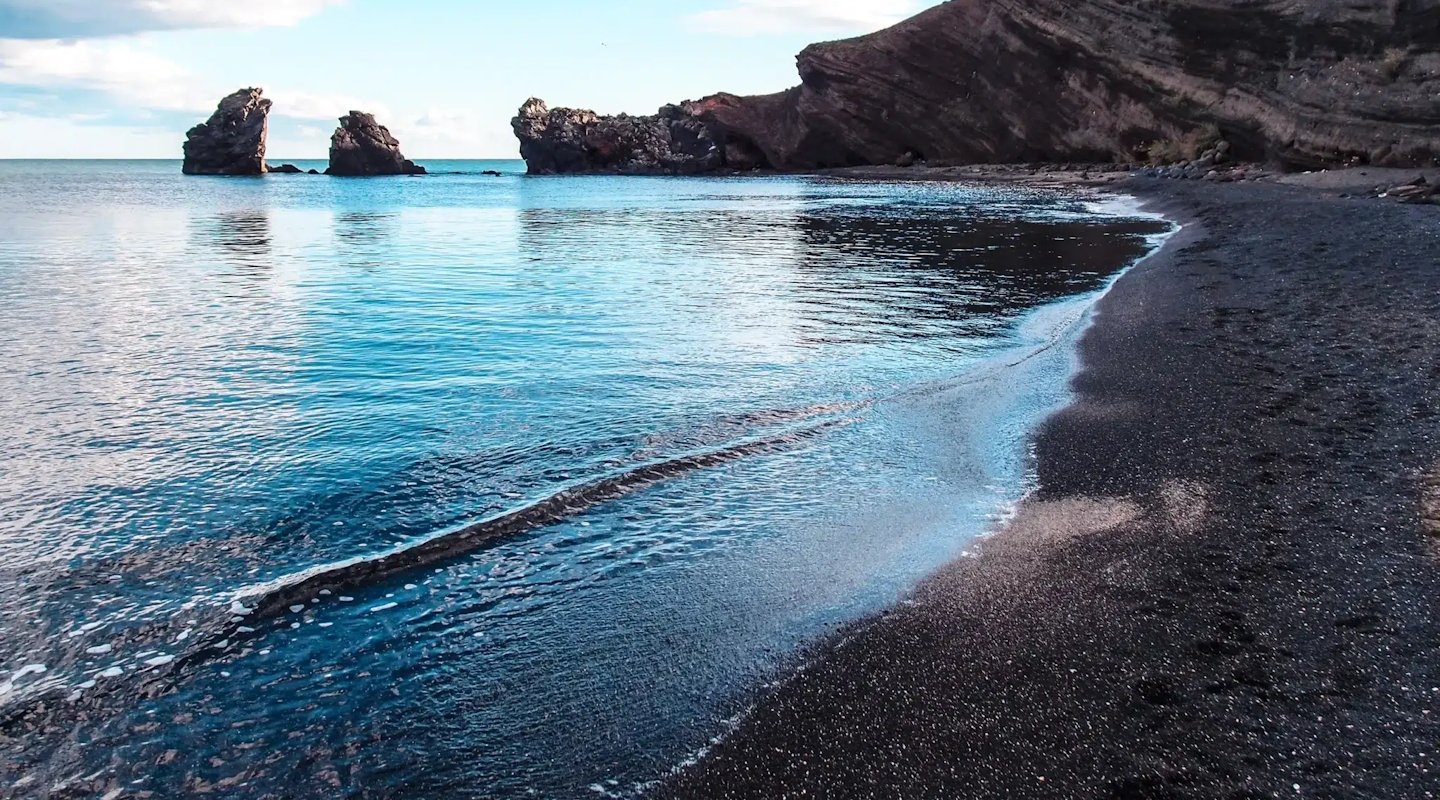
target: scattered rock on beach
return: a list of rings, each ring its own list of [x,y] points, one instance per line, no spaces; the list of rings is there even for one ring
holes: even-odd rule
[[[268,130],[268,116],[273,102],[263,97],[263,89],[247,87],[222,99],[213,115],[205,122],[189,130],[184,147],[183,173],[189,175],[258,175],[266,173],[265,155]]]
[[[1396,200],[1401,203],[1410,204],[1432,203],[1440,199],[1440,185],[1433,185],[1426,183],[1422,177],[1419,182],[1414,182],[1389,189],[1384,195]]]
[[[397,140],[385,126],[379,124],[372,114],[352,110],[344,117],[340,118],[340,125],[332,136],[330,152],[330,165],[325,174],[340,176],[365,176],[420,175],[427,174],[425,169],[404,157]]]

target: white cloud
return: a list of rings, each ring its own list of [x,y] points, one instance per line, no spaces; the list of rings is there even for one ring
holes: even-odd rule
[[[153,110],[200,110],[214,105],[219,96],[207,99],[195,89],[191,74],[180,65],[150,51],[138,43],[126,40],[80,40],[76,41],[0,39],[0,83],[53,89],[64,88],[97,90],[134,105]]]
[[[0,0],[0,28],[8,38],[63,38],[104,36],[149,31],[206,28],[257,28],[293,25],[345,0],[208,0]]]
[[[506,119],[475,113],[462,113],[432,109],[421,115],[399,118],[387,123],[382,117],[381,122],[387,124],[401,144],[402,149],[407,156],[418,160],[452,158],[514,157],[518,146]]]
[[[890,26],[920,11],[927,4],[914,0],[729,0],[729,6],[700,12],[687,18],[690,27],[701,31],[738,35],[789,33],[864,33]]]
[[[175,131],[131,126],[103,125],[54,117],[45,117],[13,112],[0,112],[0,118],[5,124],[4,136],[0,136],[0,158],[173,158],[179,150]]]
[[[352,110],[359,110],[374,114],[383,125],[390,114],[389,108],[382,104],[348,95],[328,94],[292,91],[282,87],[273,91],[267,90],[265,95],[273,100],[272,114],[302,120],[338,122],[338,119]]]
[[[97,91],[129,106],[134,114],[149,111],[186,111],[202,117],[213,111],[219,98],[240,87],[204,85],[186,68],[149,50],[143,37],[94,40],[32,40],[0,39],[0,83],[47,89],[77,89]],[[274,101],[273,114],[300,120],[334,121],[352,109],[366,110],[384,119],[390,112],[384,105],[353,96],[294,91],[282,87],[266,91],[266,96]]]

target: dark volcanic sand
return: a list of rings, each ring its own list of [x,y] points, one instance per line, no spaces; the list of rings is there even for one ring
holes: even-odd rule
[[[1077,403],[1048,422],[1037,443],[1041,490],[1012,527],[988,543],[981,558],[954,565],[919,589],[913,602],[859,626],[773,695],[700,764],[661,786],[657,796],[690,798],[1241,797],[1428,798],[1440,793],[1440,553],[1421,518],[1426,478],[1440,463],[1440,209],[1345,199],[1287,186],[1146,182],[1129,187],[1187,226],[1164,251],[1118,282],[1081,347],[1086,369],[1076,380]]]

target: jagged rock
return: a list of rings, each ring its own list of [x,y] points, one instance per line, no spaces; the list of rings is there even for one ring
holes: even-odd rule
[[[189,175],[260,175],[267,171],[265,160],[269,113],[273,102],[264,98],[262,89],[248,87],[223,98],[208,121],[189,130],[184,147],[183,173]]]
[[[532,97],[520,109],[511,123],[530,174],[582,173],[687,174],[708,172],[727,166],[729,152],[723,139],[684,106],[666,105],[655,116],[601,116],[592,111],[566,108],[550,109],[544,101]]]
[[[1231,145],[1223,155],[1230,161],[1268,161],[1296,169],[1367,162],[1388,167],[1433,164],[1440,150],[1440,0],[1257,0],[1243,4],[1210,0],[953,0],[877,34],[811,46],[798,56],[801,86],[778,94],[745,98],[722,93],[686,106],[720,138],[745,144],[779,169],[894,164],[908,152],[930,162],[1131,161],[1151,143],[1179,140],[1203,127],[1217,124]]]
[[[404,157],[399,148],[399,143],[386,127],[379,124],[371,114],[352,110],[347,116],[340,118],[340,125],[332,137],[330,152],[330,165],[325,174],[341,176],[424,175],[427,170]]]
[[[1391,188],[1385,195],[1401,203],[1412,204],[1430,203],[1435,201],[1440,192],[1440,186],[1429,185],[1422,177],[1419,182],[1412,182]]]

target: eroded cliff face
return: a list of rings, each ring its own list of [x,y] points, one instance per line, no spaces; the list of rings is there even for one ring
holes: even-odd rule
[[[1239,158],[1306,167],[1357,162],[1399,166],[1433,163],[1440,154],[1440,0],[952,0],[889,29],[863,37],[811,46],[799,55],[800,87],[757,98],[720,94],[684,106],[719,143],[757,153],[764,165],[786,170],[891,163],[914,157],[956,163],[1047,161],[1133,161],[1150,143],[1178,138],[1203,125],[1218,124]]]
[[[268,170],[265,160],[268,131],[268,117],[273,102],[263,97],[263,89],[247,88],[238,91],[222,99],[213,115],[205,122],[189,130],[183,147],[184,159],[182,170],[186,175],[262,175]]]

